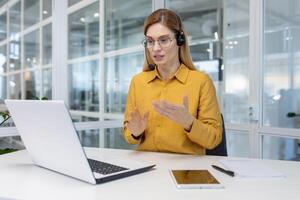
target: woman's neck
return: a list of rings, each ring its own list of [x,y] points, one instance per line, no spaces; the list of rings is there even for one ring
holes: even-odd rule
[[[169,63],[165,65],[158,65],[158,71],[161,76],[163,80],[169,80],[177,71],[180,66],[180,63],[177,59],[175,62]]]

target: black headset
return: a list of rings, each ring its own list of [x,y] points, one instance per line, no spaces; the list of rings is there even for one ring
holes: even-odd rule
[[[176,37],[177,45],[180,46],[181,46],[185,44],[186,40],[184,33],[184,31],[182,29],[182,23],[180,18],[179,15],[178,15],[175,13],[177,20],[177,21],[179,25],[179,31],[178,29],[176,33]]]
[[[184,32],[182,30],[178,30],[180,31],[177,31],[176,36],[177,45],[180,46],[184,45],[186,41],[185,38]]]

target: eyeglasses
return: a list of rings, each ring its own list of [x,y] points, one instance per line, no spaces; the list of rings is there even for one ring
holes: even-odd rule
[[[150,38],[146,37],[142,40],[142,42],[143,46],[149,49],[153,48],[155,46],[155,42],[159,42],[158,43],[161,48],[167,48],[169,47],[171,43],[174,39],[172,39],[168,36],[161,36],[163,37],[159,37],[158,40],[154,40]]]

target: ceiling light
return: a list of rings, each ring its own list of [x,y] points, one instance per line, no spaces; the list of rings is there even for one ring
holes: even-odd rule
[[[94,13],[94,17],[96,18],[99,17],[99,13]]]
[[[215,39],[218,40],[219,40],[218,32],[215,32],[214,35]]]

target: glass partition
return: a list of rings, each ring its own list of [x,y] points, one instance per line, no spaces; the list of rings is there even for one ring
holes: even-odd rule
[[[166,8],[173,10],[178,13],[182,20],[185,28],[188,32],[189,38],[188,38],[192,46],[194,42],[200,43],[206,41],[206,43],[212,42],[216,39],[216,35],[219,35],[222,28],[221,23],[218,18],[221,13],[217,13],[222,10],[223,4],[223,0],[192,0],[180,1],[166,0]]]
[[[7,0],[0,0],[0,7],[7,3],[9,1]]]
[[[271,126],[291,128],[300,128],[300,121],[297,115],[300,114],[300,33],[300,26],[298,22],[300,18],[297,10],[300,9],[300,4],[295,4],[295,1],[290,0],[286,1],[274,0],[266,0],[264,10],[265,13],[264,18],[264,64],[263,103],[263,122],[264,126]]]
[[[43,6],[42,11],[42,15],[43,17],[41,18],[45,19],[52,16],[52,0],[43,0],[42,4]]]
[[[24,36],[24,61],[23,59],[24,67],[27,68],[36,68],[39,64],[40,57],[39,54],[39,33],[38,31],[34,31]]]
[[[21,31],[21,1],[19,1],[19,2],[12,6],[9,10],[9,36],[11,37],[15,37],[17,33],[20,33]]]
[[[235,157],[250,157],[251,153],[250,148],[250,135],[248,132],[236,131],[232,131],[226,130],[226,135],[227,147],[228,155]]]
[[[105,112],[112,113],[123,113],[125,110],[127,95],[131,79],[134,75],[142,71],[144,59],[143,53],[134,53],[126,55],[114,57],[106,59],[105,62]]]
[[[0,74],[3,73],[7,72],[7,50],[6,45],[2,45],[1,47],[0,45]]]
[[[262,142],[262,155],[263,159],[268,159],[285,160],[289,160],[300,161],[300,148],[299,143],[300,145],[300,140],[298,139],[290,138],[278,137],[270,135],[263,135],[261,136]]]
[[[96,2],[75,12],[69,15],[68,24],[69,22],[68,43],[68,57],[69,59],[82,57],[85,56],[97,54],[99,51],[99,4],[100,3]]]
[[[143,38],[143,25],[145,17],[151,13],[152,5],[152,1],[146,0],[132,0],[129,2],[125,3],[121,0],[106,0],[105,3],[105,51],[110,51],[140,45]]]
[[[40,6],[40,1],[34,0],[24,0],[24,14],[23,12],[24,20],[24,29],[28,28],[33,25],[39,22],[40,16],[39,8]]]
[[[109,148],[124,149],[136,149],[137,145],[131,145],[126,142],[123,136],[123,133],[122,128],[108,128],[107,130],[106,128],[104,133],[105,139],[105,148]]]
[[[10,41],[9,46],[9,71],[19,70],[21,67],[21,45],[20,38],[18,37]]]
[[[43,89],[42,90],[42,97],[47,97],[48,100],[52,99],[52,72],[51,68],[49,69],[44,69],[42,72],[42,81],[43,79],[42,85]]]
[[[9,91],[8,96],[9,94],[8,98],[13,99],[21,99],[21,78],[20,74],[15,74],[17,75],[12,75],[8,76],[8,93]]]
[[[249,0],[243,0],[239,1],[231,0],[227,0],[224,5],[225,12],[224,13],[224,39],[223,43],[224,55],[224,67],[225,87],[225,91],[222,97],[223,103],[223,112],[226,122],[235,123],[237,124],[249,122],[249,91],[250,87],[249,82],[249,11]]]
[[[83,0],[68,0],[68,5],[69,7]]]
[[[16,34],[21,32],[21,2],[18,2],[9,9],[9,33],[10,37],[14,37]]]
[[[79,138],[83,147],[100,147],[99,141],[99,137],[100,133],[99,129],[94,129],[96,130],[89,130],[77,131]]]
[[[52,24],[48,24],[42,28],[42,40],[43,46],[42,44],[43,54],[43,60],[42,64],[44,65],[51,64],[52,62]]]
[[[4,99],[6,99],[7,95],[7,76],[3,75],[0,75],[0,103],[4,103]]]
[[[98,61],[90,61],[76,64],[72,64],[68,66],[69,70],[69,89],[70,109],[74,110],[89,111],[99,111],[99,67]]]
[[[24,72],[25,90],[25,99],[35,99],[40,98],[40,89],[39,87],[41,86],[40,81],[40,79],[38,71],[28,71]]]
[[[7,14],[6,12],[0,15],[0,42],[5,39],[6,39],[7,35]]]

